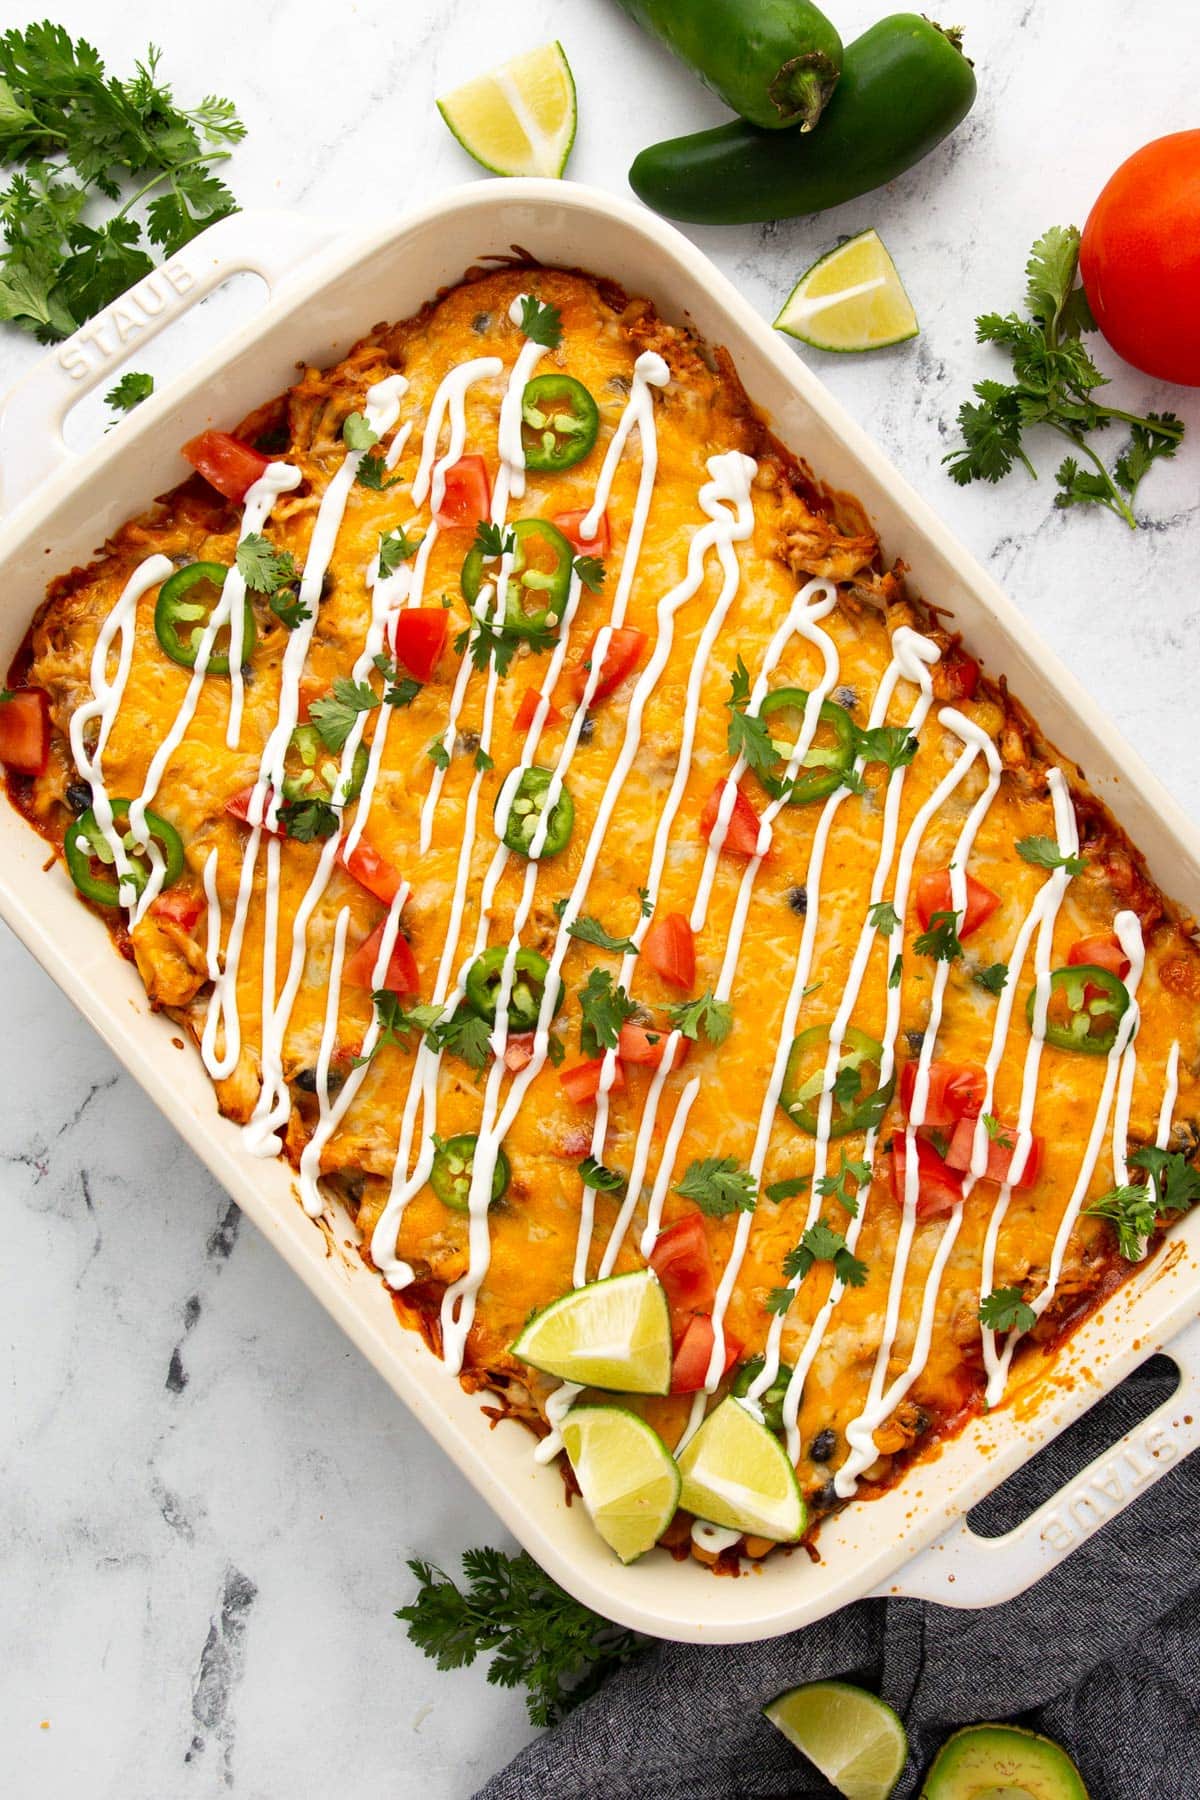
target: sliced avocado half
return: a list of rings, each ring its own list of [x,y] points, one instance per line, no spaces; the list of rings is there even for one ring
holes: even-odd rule
[[[943,1745],[925,1779],[920,1800],[1088,1800],[1087,1790],[1073,1761],[1057,1743],[1026,1729],[1007,1725],[981,1725],[960,1730]]]

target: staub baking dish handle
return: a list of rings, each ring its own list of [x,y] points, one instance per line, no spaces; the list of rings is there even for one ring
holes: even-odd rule
[[[332,223],[285,212],[238,213],[213,224],[48,354],[0,402],[0,511],[8,514],[76,455],[63,440],[63,422],[80,399],[104,380],[138,348],[184,314],[232,276],[246,272],[261,276],[271,297],[285,281],[341,233]],[[154,407],[157,395],[145,407]]]
[[[965,1517],[878,1589],[880,1595],[916,1598],[956,1607],[979,1608],[1003,1603],[1036,1583],[1104,1525],[1134,1501],[1186,1455],[1200,1447],[1200,1322],[1198,1318],[1165,1346],[1162,1353],[1176,1364],[1181,1379],[1173,1396],[1088,1465],[1012,1531],[990,1539],[974,1533]]]

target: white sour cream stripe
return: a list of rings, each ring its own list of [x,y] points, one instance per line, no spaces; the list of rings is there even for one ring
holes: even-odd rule
[[[730,539],[741,541],[750,536],[754,522],[749,488],[757,465],[738,451],[709,458],[710,481],[700,490],[699,501],[711,521],[694,535],[689,546],[687,574],[657,605],[658,634],[653,654],[631,692],[622,747],[605,788],[578,874],[563,913],[551,958],[530,1063],[514,1078],[502,1111],[496,1117],[502,1074],[501,1057],[490,1073],[475,1153],[470,1194],[470,1265],[466,1274],[445,1291],[441,1314],[445,1360],[452,1371],[459,1369],[478,1294],[491,1255],[487,1220],[492,1174],[499,1151],[529,1086],[546,1062],[554,997],[569,944],[569,928],[578,915],[600,855],[612,815],[637,753],[645,707],[669,659],[675,615],[702,587],[707,551]],[[603,630],[598,636],[583,706],[603,664]],[[507,1029],[502,988],[497,1004],[498,1032],[502,1039]],[[548,817],[554,791],[552,782],[545,811]]]
[[[607,502],[620,458],[635,424],[639,430],[641,462],[636,498],[609,623],[620,625],[639,561],[657,470],[657,445],[652,390],[666,385],[670,374],[661,356],[645,352],[635,361],[629,397],[605,456],[586,527],[594,533]],[[425,1184],[432,1166],[436,1128],[437,1078],[442,1054],[421,1041],[405,1103],[389,1201],[372,1235],[372,1258],[393,1286],[402,1287],[411,1279],[411,1270],[395,1253],[395,1241],[405,1206]],[[547,709],[540,705],[529,729],[518,766],[507,779],[508,795],[502,790],[496,809],[497,846],[482,885],[474,948],[451,989],[450,975],[461,929],[469,864],[469,847],[466,836],[433,999],[448,1017],[463,996],[467,969],[487,943],[496,892],[511,855],[502,840],[514,788],[536,753]],[[599,637],[593,667],[553,771],[555,798],[575,751],[602,666]],[[502,975],[502,995],[497,996],[497,1016],[503,1019],[515,964],[515,944],[531,910],[539,865],[529,862]],[[543,695],[552,689],[567,653],[568,631],[582,592],[577,576],[573,578],[562,629],[543,683]],[[417,1115],[423,1109],[423,1139],[416,1166],[409,1172]],[[502,1057],[507,1031],[498,1040]]]
[[[74,762],[81,777],[89,783],[92,793],[91,809],[114,864],[121,905],[133,909],[139,896],[129,877],[130,864],[121,833],[115,830],[111,801],[103,772],[103,755],[127,685],[134,650],[137,603],[143,595],[173,574],[174,566],[166,556],[154,555],[141,562],[131,575],[99,630],[89,667],[92,698],[75,708],[69,724],[69,740]],[[117,667],[110,679],[108,664],[114,641],[119,636]],[[94,748],[88,751],[87,740],[94,723],[97,727]],[[80,839],[80,848],[88,849],[87,840]]]
[[[199,639],[192,674],[173,723],[151,759],[139,796],[129,805],[130,830],[138,841],[146,842],[145,813],[154,798],[170,762],[193,720],[206,679],[209,662],[218,632],[227,624],[230,631],[230,707],[226,739],[228,747],[236,748],[240,738],[243,690],[239,631],[244,618],[246,584],[235,563],[225,577],[220,597]],[[262,531],[280,494],[292,491],[301,481],[300,470],[289,463],[275,462],[268,465],[259,479],[246,492],[237,542]],[[152,872],[132,917],[135,924],[161,891],[165,868],[155,845],[151,842],[149,849]]]
[[[1036,1298],[1029,1303],[1036,1319],[1041,1317],[1054,1299],[1069,1239],[1088,1194],[1101,1151],[1116,1088],[1127,1059],[1134,1057],[1133,1042],[1140,1016],[1137,993],[1146,960],[1140,922],[1132,911],[1121,911],[1114,920],[1114,931],[1131,966],[1125,982],[1131,1002],[1119,1022],[1115,1041],[1105,1060],[1104,1076],[1089,1135],[1076,1181],[1056,1232],[1045,1283]],[[1008,1332],[1002,1351],[997,1349],[995,1332],[983,1327],[984,1358],[989,1375],[985,1396],[988,1406],[997,1405],[1003,1394],[1016,1345],[1023,1333],[1014,1328]],[[994,1271],[985,1263],[980,1292],[990,1292]],[[985,1252],[995,1249],[994,1235],[990,1232]],[[1010,1189],[1001,1189],[1001,1201],[1006,1203]]]
[[[821,704],[836,680],[838,664],[834,643],[817,625],[837,605],[836,585],[820,578],[807,583],[796,595],[786,616],[769,642],[746,707],[754,715],[767,695],[769,682],[789,641],[799,635],[822,653],[824,668],[821,680],[809,695],[801,728],[782,778],[790,780],[810,748],[817,728]],[[658,824],[647,884],[647,907],[630,937],[638,953],[652,921],[669,847],[670,832],[690,774],[694,734],[701,702],[701,686],[711,646],[706,628],[690,675],[681,752],[668,798]],[[651,1080],[639,1122],[626,1196],[612,1229],[598,1269],[598,1279],[610,1275],[640,1199],[656,1127],[658,1107],[682,1034],[676,1030],[668,1035],[660,1064]],[[753,887],[763,858],[752,856],[742,879],[715,995],[718,1000],[729,999]],[[583,1214],[575,1270],[576,1286],[585,1278],[592,1220],[589,1208],[587,1242],[583,1241]],[[626,952],[617,979],[631,993],[637,955]],[[603,1162],[606,1131],[601,1134],[599,1111],[592,1146],[592,1155]],[[787,801],[783,798],[772,800],[762,816],[767,827]],[[726,779],[735,783],[747,767],[740,755]],[[654,1243],[643,1232],[642,1251],[647,1256]],[[615,1062],[615,1050],[605,1056]],[[719,613],[723,623],[727,605]]]
[[[992,1112],[995,1081],[1005,1048],[1018,986],[1034,931],[1048,929],[1051,934],[1071,876],[1060,868],[1043,885],[1021,923],[1008,958],[1008,979],[999,997],[985,1069],[985,1089],[978,1119]],[[924,1369],[930,1349],[941,1280],[963,1221],[966,1206],[956,1206],[946,1222],[926,1281],[914,1344],[908,1365],[885,1390],[874,1410],[871,1431],[894,1411]],[[1064,858],[1077,853],[1078,840],[1068,786],[1060,770],[1048,770],[1048,782],[1054,806],[1058,850]],[[842,1284],[835,1280],[831,1293],[798,1360],[797,1382],[803,1382]],[[988,1136],[980,1121],[972,1148],[972,1165],[963,1178],[964,1203],[986,1170]],[[835,1488],[841,1498],[850,1498],[857,1489],[857,1472],[844,1464],[835,1477]],[[863,1223],[862,1210],[847,1232],[847,1246],[853,1250]],[[1030,1077],[1030,1056],[1027,1050],[1025,1081]],[[983,1136],[983,1156],[980,1162],[978,1139]],[[868,1450],[867,1467],[875,1454]],[[1036,1066],[1032,1078],[1036,1087]]]
[[[761,1180],[791,1048],[810,974],[820,914],[821,883],[825,852],[835,818],[851,791],[843,785],[824,804],[815,830],[805,881],[807,899],[805,920],[769,1081],[762,1103],[749,1168],[757,1187]],[[916,682],[919,692],[907,724],[910,735],[921,725],[931,703],[932,690],[927,665],[938,659],[937,645],[903,627],[893,637],[892,657],[870,709],[868,730],[884,724],[891,699],[901,678]],[[724,1364],[724,1317],[740,1271],[752,1229],[753,1213],[740,1213],[730,1257],[720,1281],[713,1311],[714,1343],[705,1385],[710,1393],[719,1382]],[[778,1366],[760,1389],[758,1379],[752,1387],[765,1392]],[[860,775],[864,765],[857,757],[854,768]],[[891,1073],[881,1069],[881,1082]],[[884,805],[885,829],[889,809]],[[699,1425],[695,1416],[689,1430]],[[757,1402],[757,1391],[749,1396]]]

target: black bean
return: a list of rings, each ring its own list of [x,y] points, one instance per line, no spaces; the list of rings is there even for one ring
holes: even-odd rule
[[[913,1056],[919,1056],[923,1045],[925,1034],[923,1030],[906,1030],[904,1035],[910,1051]]]
[[[73,781],[66,786],[65,793],[66,803],[77,816],[87,811],[92,806],[92,792],[89,784],[83,781]]]
[[[835,1485],[832,1480],[828,1480],[815,1492],[808,1496],[809,1505],[815,1511],[823,1513],[833,1510],[838,1505],[838,1498]]]
[[[834,690],[832,697],[835,702],[848,710],[853,710],[858,704],[858,695],[856,689],[848,685],[841,685]]]
[[[809,1454],[810,1460],[816,1463],[826,1463],[832,1455],[836,1445],[836,1432],[831,1428],[825,1428],[814,1437],[809,1447]]]
[[[317,1088],[317,1073],[315,1068],[305,1068],[298,1071],[292,1078],[292,1085],[307,1093],[315,1093]]]
[[[589,745],[593,740],[595,728],[595,717],[589,713],[585,718],[579,732],[578,742]]]
[[[788,903],[793,912],[800,916],[804,916],[807,911],[807,888],[803,885],[796,885],[788,891]]]
[[[472,321],[472,329],[478,334],[484,334],[491,328],[492,316],[488,311],[481,311],[475,315]]]
[[[286,422],[281,422],[258,436],[254,442],[254,447],[262,454],[273,457],[284,456],[291,444],[290,430]]]
[[[468,755],[474,755],[480,746],[480,739],[478,733],[468,730],[457,733],[456,741],[456,749],[459,754]]]

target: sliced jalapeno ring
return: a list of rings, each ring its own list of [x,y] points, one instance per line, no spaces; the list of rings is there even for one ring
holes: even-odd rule
[[[112,849],[101,830],[92,807],[69,825],[63,842],[68,869],[76,888],[84,897],[100,905],[115,907],[121,905],[120,886],[125,878],[139,895],[150,878],[152,864],[148,852],[138,846],[128,828],[129,799],[111,799],[114,826],[120,834],[130,865],[128,877],[117,878]],[[148,810],[145,816],[150,837],[157,846],[164,863],[163,890],[174,884],[184,870],[184,847],[177,830],[158,815]]]
[[[574,554],[570,542],[552,523],[541,519],[520,520],[510,528],[514,543],[506,589],[504,627],[512,635],[534,638],[555,630],[561,623],[568,599]],[[485,578],[485,555],[478,543],[466,555],[459,580],[465,600],[471,607],[475,604]]]
[[[525,386],[522,398],[521,434],[527,468],[536,471],[560,471],[571,467],[583,460],[595,445],[599,428],[599,412],[595,399],[581,382],[564,374],[550,373],[536,377]]]
[[[304,723],[293,730],[285,756],[282,798],[290,803],[316,800],[331,802],[337,792],[340,779],[340,759],[326,748],[316,726]],[[336,801],[340,805],[349,804],[360,792],[368,766],[368,751],[361,742],[355,752],[348,791]]]
[[[1045,1041],[1055,1047],[1091,1055],[1107,1055],[1115,1045],[1121,1020],[1131,1003],[1131,996],[1124,982],[1109,970],[1095,965],[1077,964],[1056,970],[1051,974],[1046,1019]],[[1032,1029],[1035,1017],[1037,992],[1035,984],[1027,1001],[1027,1019]]]
[[[884,1052],[879,1041],[854,1027],[847,1027],[841,1048],[831,1109],[829,1138],[837,1138],[855,1131],[866,1131],[879,1123],[895,1089],[895,1070],[884,1085],[878,1085]],[[793,1124],[810,1135],[817,1136],[820,1102],[825,1086],[825,1067],[829,1045],[829,1026],[816,1024],[799,1034],[793,1042],[778,1103]],[[848,1078],[851,1073],[860,1077],[857,1086]]]
[[[529,857],[533,856],[532,845],[546,809],[548,793],[553,778],[551,770],[538,765],[533,765],[523,770],[511,794],[507,818],[500,839],[510,850]],[[574,817],[574,803],[565,785],[561,785],[559,795],[550,809],[543,843],[537,854],[538,861],[554,856],[564,849],[572,833]],[[498,815],[510,790],[510,782],[506,780],[498,796],[496,810]]]
[[[219,601],[228,570],[227,566],[216,562],[195,562],[175,571],[161,586],[155,606],[154,623],[157,638],[166,655],[179,666],[194,669],[202,636]],[[208,674],[229,675],[229,628],[226,624],[218,632],[205,669]],[[256,644],[257,629],[252,607],[247,596],[244,605],[242,653],[243,662],[248,660]]]
[[[769,1387],[757,1397],[757,1404],[762,1410],[764,1421],[770,1431],[781,1433],[784,1428],[782,1410],[787,1389],[793,1373],[791,1365],[781,1361],[775,1378]],[[763,1355],[757,1355],[740,1365],[733,1383],[732,1394],[743,1399],[764,1368]]]
[[[813,741],[791,781],[786,780],[785,770],[801,733],[809,692],[799,687],[783,687],[768,693],[759,709],[759,717],[768,724],[772,745],[779,759],[778,764],[760,775],[761,782],[773,798],[785,798],[792,804],[800,805],[828,798],[842,784],[842,775],[854,764],[857,734],[849,711],[829,700],[822,702]]]
[[[533,1030],[536,1026],[545,989],[548,966],[547,960],[537,952],[528,948],[520,948],[516,954],[507,1011],[509,1030],[520,1033]],[[489,1022],[494,1021],[504,965],[508,954],[507,945],[495,945],[479,956],[467,971],[464,993],[468,1003],[478,1016]],[[554,1013],[560,1011],[564,998],[562,982],[556,982]]]
[[[469,1198],[474,1156],[478,1141],[476,1134],[460,1134],[438,1144],[429,1179],[433,1191],[442,1202],[453,1210],[465,1213],[469,1208]],[[490,1205],[494,1204],[507,1189],[510,1178],[510,1166],[504,1151],[499,1149],[493,1173]]]

